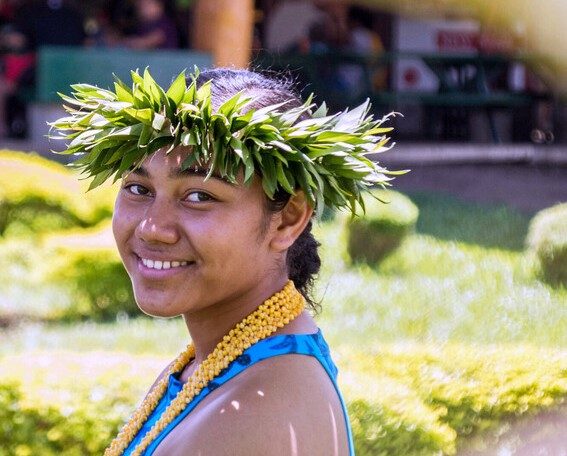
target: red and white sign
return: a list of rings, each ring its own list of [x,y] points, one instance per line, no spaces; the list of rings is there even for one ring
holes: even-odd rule
[[[480,41],[480,25],[474,21],[420,21],[397,17],[395,25],[394,51],[428,53],[474,53],[478,52]],[[409,90],[414,91],[435,91],[438,87],[438,79],[426,65],[419,59],[408,58],[399,60],[394,67],[394,79],[395,89],[399,91]]]
[[[480,38],[478,32],[469,30],[438,30],[436,38],[437,45],[437,49],[442,52],[458,52],[478,50]]]

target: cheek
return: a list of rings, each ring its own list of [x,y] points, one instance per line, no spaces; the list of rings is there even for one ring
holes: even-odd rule
[[[117,199],[114,210],[112,220],[112,230],[119,251],[121,252],[127,239],[128,239],[135,228],[135,222],[132,216],[126,208],[125,205],[120,202],[120,199]]]

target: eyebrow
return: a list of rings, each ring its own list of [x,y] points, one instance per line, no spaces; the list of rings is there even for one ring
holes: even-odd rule
[[[170,170],[168,177],[174,179],[180,179],[192,176],[198,176],[205,177],[209,174],[209,170],[200,167],[183,169],[179,167],[177,167]],[[142,177],[150,178],[151,176],[148,170],[143,166],[139,166],[130,172]],[[232,183],[215,172],[210,177],[218,180],[229,185],[233,185]]]

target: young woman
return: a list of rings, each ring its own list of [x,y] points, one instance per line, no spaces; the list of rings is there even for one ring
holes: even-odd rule
[[[387,183],[389,172],[363,157],[366,153],[382,150],[386,141],[379,121],[373,121],[366,106],[333,116],[300,101],[287,84],[246,70],[215,69],[196,75],[187,85],[182,74],[165,93],[146,72],[142,78],[134,72],[132,89],[118,81],[115,92],[78,85],[73,97],[65,97],[70,115],[54,124],[70,142],[67,152],[81,155],[78,164],[99,183],[112,175],[122,178],[112,225],[118,248],[133,285],[138,306],[147,314],[163,317],[183,316],[192,343],[158,378],[141,405],[107,450],[107,455],[340,455],[354,454],[347,412],[336,382],[337,372],[322,334],[308,311],[316,307],[309,291],[321,264],[310,228],[315,207],[325,205],[355,209],[366,186]]]

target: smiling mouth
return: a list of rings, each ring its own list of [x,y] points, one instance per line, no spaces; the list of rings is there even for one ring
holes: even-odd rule
[[[144,266],[150,269],[161,270],[165,270],[178,268],[186,266],[191,264],[194,262],[182,261],[165,261],[148,259],[139,257],[140,260]]]

